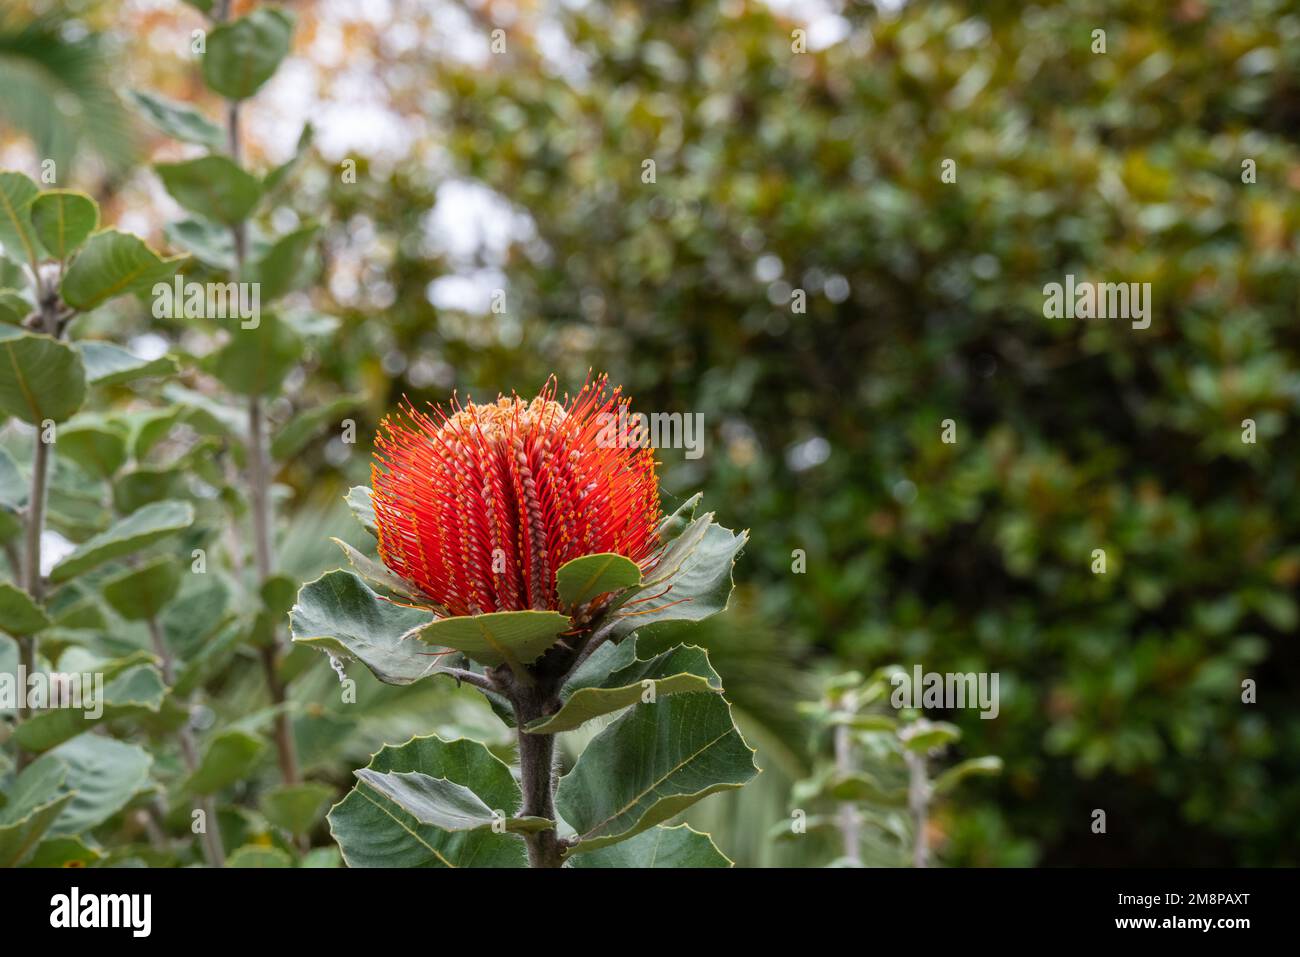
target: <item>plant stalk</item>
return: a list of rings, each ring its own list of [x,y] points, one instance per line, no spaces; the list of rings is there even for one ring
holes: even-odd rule
[[[842,841],[842,856],[855,865],[861,866],[863,862],[861,852],[861,823],[856,806],[851,802],[840,802],[838,813],[838,825]],[[841,724],[834,729],[834,743],[836,770],[841,775],[851,774],[854,769],[851,732],[849,726]]]
[[[523,730],[525,725],[547,713],[550,702],[546,696],[537,693],[536,688],[525,688],[515,701],[515,708],[523,804],[520,810],[521,815],[555,819],[554,790],[557,778],[554,767],[555,753],[555,734],[530,734]],[[564,848],[554,828],[525,835],[530,868],[558,868],[562,866]]]
[[[259,583],[265,583],[273,573],[273,556],[271,544],[271,521],[263,410],[260,396],[255,395],[250,398],[248,422],[248,464],[256,570]],[[278,676],[279,640],[278,629],[273,629],[271,647],[262,649],[261,658],[266,682],[272,702],[276,709],[275,738],[282,779],[285,785],[299,784],[299,772],[291,716],[288,711],[285,689]],[[227,135],[230,158],[238,165],[241,161],[240,106],[239,101],[228,101],[227,118]],[[231,227],[236,263],[233,281],[242,282],[246,255],[246,233],[243,223]],[[230,17],[230,0],[221,0],[216,11],[216,19],[221,23]]]
[[[201,798],[199,805],[204,814],[205,826],[202,845],[205,858],[210,867],[224,867],[225,858],[216,809],[215,801],[210,794]],[[146,620],[154,652],[161,662],[165,682],[169,689],[175,686],[175,667],[174,660],[167,646],[156,616],[151,616]],[[184,764],[189,773],[193,774],[199,763],[197,747],[188,721],[177,734]],[[185,702],[187,713],[190,702]]]
[[[32,472],[26,518],[22,574],[24,588],[35,604],[43,604],[45,583],[41,572],[42,542],[52,450],[52,445],[43,441],[43,425],[37,422],[34,437]],[[45,332],[55,338],[59,337],[58,304],[56,293],[47,287],[37,272],[37,293],[42,324]],[[29,677],[36,667],[37,638],[33,635],[19,639],[20,661]],[[24,688],[19,697],[18,722],[25,720],[29,715]],[[20,747],[17,753],[17,768],[20,772],[32,758]]]
[[[913,821],[914,842],[913,851],[913,867],[924,868],[928,866],[928,847],[926,831],[929,799],[929,783],[927,777],[925,756],[906,750],[905,757],[909,772],[908,802]]]

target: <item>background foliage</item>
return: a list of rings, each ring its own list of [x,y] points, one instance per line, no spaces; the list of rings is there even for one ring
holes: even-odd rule
[[[739,863],[825,863],[824,847],[766,837],[791,811],[790,785],[813,768],[797,701],[816,697],[815,672],[884,666],[1001,673],[1001,715],[931,714],[961,728],[956,756],[999,755],[1004,773],[964,785],[933,822],[932,849],[941,864],[1295,864],[1300,858],[1300,748],[1295,589],[1300,576],[1297,335],[1300,9],[1287,2],[908,3],[895,11],[845,3],[837,42],[796,56],[789,21],[763,4],[734,1],[531,7],[394,4],[391,21],[329,23],[338,11],[301,4],[292,61],[355,64],[404,131],[395,150],[363,109],[355,141],[323,142],[284,201],[276,231],[319,218],[318,285],[296,304],[342,320],[327,347],[309,351],[268,413],[276,425],[300,410],[355,393],[359,446],[325,433],[295,451],[278,471],[279,572],[301,580],[338,564],[328,534],[359,543],[339,494],[366,478],[367,436],[396,398],[535,389],[552,370],[572,390],[592,366],[623,382],[641,409],[705,413],[705,457],[664,451],[667,502],[701,487],[728,525],[755,530],[739,565],[732,611],[708,626],[706,643],[765,774],[741,792],[712,798],[690,815]],[[303,773],[339,792],[379,746],[418,731],[493,728],[467,692],[381,687],[358,669],[359,705],[338,705],[335,675],[306,658],[292,688]],[[117,71],[147,44],[156,50],[147,84],[209,108],[183,43],[198,14],[79,2],[54,12],[117,50]],[[1042,318],[1042,286],[1065,278],[1153,283],[1152,325]],[[79,138],[73,176],[112,212],[144,217],[160,201],[145,172],[124,182],[113,170],[127,129]],[[431,211],[469,182],[495,194],[482,248],[449,248]],[[261,677],[253,658],[205,690],[213,707],[232,719],[257,708]],[[274,833],[249,807],[275,783],[269,750],[234,785],[230,827]],[[127,302],[100,322],[192,348],[194,334]],[[501,25],[508,52],[473,59],[445,52]],[[27,112],[4,114],[6,143],[49,142]],[[461,307],[440,293],[458,275],[479,292]],[[490,313],[483,290],[506,289],[507,314]],[[1107,809],[1109,835],[1090,834],[1091,809]],[[291,99],[289,82],[268,85],[259,100]],[[1240,682],[1258,681],[1258,704],[1241,704]],[[1257,420],[1259,443],[1241,443],[1242,419]],[[1096,547],[1108,553],[1107,575],[1088,571]],[[807,290],[807,314],[791,312],[791,289]],[[941,420],[957,422],[958,443],[940,443]],[[807,551],[807,574],[791,572],[792,549]],[[957,183],[939,180],[946,158],[957,160]],[[1096,28],[1107,30],[1107,53],[1090,50]],[[1257,162],[1257,183],[1241,182],[1245,158]],[[641,182],[643,160],[656,160],[656,183]],[[267,137],[252,156],[280,159]]]

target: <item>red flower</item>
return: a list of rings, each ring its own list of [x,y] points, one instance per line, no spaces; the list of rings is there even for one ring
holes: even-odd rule
[[[592,553],[615,552],[645,566],[658,546],[659,499],[654,450],[642,447],[625,417],[628,401],[602,377],[564,404],[556,401],[554,379],[530,402],[515,396],[484,405],[451,403],[451,416],[436,406],[431,417],[410,406],[381,422],[371,474],[380,555],[387,566],[453,615],[529,609],[558,609],[555,571],[567,561]]]

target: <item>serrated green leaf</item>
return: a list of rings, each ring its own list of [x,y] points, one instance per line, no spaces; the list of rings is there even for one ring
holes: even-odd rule
[[[78,353],[70,346],[49,336],[21,331],[13,327],[0,327],[0,411],[39,427],[47,419],[56,422],[66,421],[80,408],[86,393],[85,373]]]
[[[442,618],[413,630],[411,635],[434,647],[455,649],[478,663],[492,667],[505,664],[518,668],[534,661],[554,645],[559,635],[571,627],[570,618],[557,612],[528,610]]]
[[[187,502],[166,501],[149,504],[116,523],[106,531],[81,544],[51,569],[50,580],[55,583],[66,581],[107,561],[123,556],[190,526],[194,520],[194,507]]]
[[[339,538],[330,539],[341,548],[352,566],[360,576],[372,584],[379,586],[396,595],[418,602],[428,602],[420,593],[417,588],[379,562],[369,558]]]
[[[693,830],[687,823],[671,827],[659,826],[646,830],[623,842],[586,853],[576,855],[572,860],[572,866],[578,868],[725,868],[733,866],[733,862],[720,851],[709,835]]]
[[[671,696],[652,704],[639,705],[602,730],[582,753],[572,770],[560,780],[556,794],[556,810],[574,828],[580,841],[569,853],[582,853],[624,840],[671,818],[699,800],[718,791],[739,788],[757,774],[752,751],[734,726],[729,705],[719,694],[684,694]]]
[[[152,758],[142,747],[95,733],[83,733],[41,756],[29,767],[33,768],[44,763],[61,763],[68,768],[65,786],[74,793],[73,799],[62,811],[50,829],[52,835],[74,835],[84,833],[96,827],[118,812],[138,793],[147,787]]]
[[[366,486],[356,486],[351,488],[344,498],[354,516],[364,529],[377,538],[376,517],[372,500],[372,490]]]
[[[721,680],[711,665],[704,650],[694,646],[677,646],[646,660],[635,658],[635,640],[632,636],[616,646],[606,644],[592,654],[561,692],[562,707],[554,715],[529,723],[528,730],[533,733],[555,733],[572,730],[590,719],[626,708],[644,700],[653,692],[654,699],[680,693],[722,693]]]
[[[19,745],[30,752],[45,752],[105,722],[159,711],[166,691],[160,672],[151,663],[139,663],[136,655],[103,665],[102,699],[91,701],[84,697],[88,689],[83,689],[82,707],[62,707],[39,711],[32,715],[15,729],[14,738]],[[60,669],[85,674],[94,674],[61,662]]]
[[[289,49],[293,26],[292,17],[275,7],[260,7],[243,18],[217,26],[208,34],[202,67],[204,80],[212,91],[230,99],[241,100],[250,97],[273,75]]]
[[[491,829],[498,819],[487,805],[470,789],[453,781],[416,772],[380,772],[367,768],[355,772],[357,778],[377,793],[400,807],[419,822],[449,832]],[[508,833],[524,833],[552,829],[556,822],[538,817],[505,817],[503,811],[499,827]]]
[[[110,229],[101,231],[91,236],[66,271],[61,282],[61,296],[67,304],[79,310],[88,311],[115,297],[151,290],[155,284],[169,279],[180,267],[185,260],[184,256],[164,259],[137,236]]]
[[[0,582],[0,630],[16,637],[21,637],[37,633],[50,626],[51,621],[42,608],[33,602],[27,592],[7,582]]]
[[[713,522],[712,512],[696,519],[663,549],[656,561],[644,574],[642,585],[619,595],[621,607],[613,616],[610,635],[616,639],[636,630],[644,635],[658,634],[702,620],[726,609],[733,588],[732,571],[736,556],[747,540],[747,532],[737,534]]]
[[[261,185],[257,178],[240,167],[228,157],[220,155],[210,155],[187,161],[155,164],[155,169],[167,190],[178,203],[186,209],[203,217],[231,226],[242,223],[253,210],[261,196]]]
[[[99,207],[87,194],[69,190],[52,190],[39,194],[30,205],[30,218],[34,233],[50,256],[65,262],[97,227],[99,222]]]
[[[438,660],[418,643],[401,637],[432,620],[432,614],[422,610],[405,607],[381,599],[354,573],[334,570],[303,586],[290,613],[290,628],[293,642],[360,661],[385,683],[399,685],[409,684],[438,671]]]
[[[0,808],[0,867],[16,867],[33,854],[42,838],[74,796],[64,787],[68,772],[68,767],[59,761],[37,762],[28,767],[17,777],[10,790],[8,803]]]
[[[349,867],[524,867],[527,856],[522,842],[512,835],[493,833],[490,829],[450,832],[420,822],[396,803],[360,782],[328,815],[331,832]],[[469,789],[483,804],[507,816],[515,814],[522,798],[509,768],[481,744],[468,740],[446,741],[435,736],[414,738],[400,746],[385,746],[371,760],[366,769],[379,773],[410,772],[448,780]]]
[[[556,585],[560,599],[569,607],[584,604],[605,593],[618,591],[639,585],[641,581],[641,572],[637,564],[624,556],[613,553],[597,553],[573,559],[560,567],[556,574]]]
[[[203,146],[215,151],[225,148],[226,138],[224,130],[189,104],[173,100],[143,91],[133,90],[127,92],[127,97],[150,123],[167,135],[180,141]]]

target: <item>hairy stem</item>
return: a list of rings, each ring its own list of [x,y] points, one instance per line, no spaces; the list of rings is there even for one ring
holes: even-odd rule
[[[256,570],[259,583],[267,581],[273,573],[271,538],[272,523],[269,496],[270,477],[267,470],[264,420],[261,397],[256,395],[250,398],[248,420],[248,465]],[[275,736],[279,765],[284,784],[293,785],[299,782],[296,748],[284,685],[278,677],[279,631],[274,629],[271,646],[262,650],[261,657],[265,679],[272,702],[276,709]],[[238,165],[241,161],[240,105],[239,101],[227,101],[227,138],[230,157]],[[246,231],[243,222],[231,227],[236,263],[233,281],[242,282],[246,256]],[[230,0],[220,0],[214,16],[220,22],[230,18]]]
[[[555,819],[554,792],[556,777],[554,769],[555,749],[555,734],[530,734],[523,730],[525,725],[547,713],[549,701],[531,687],[516,698],[515,707],[523,803],[520,811],[521,815]],[[562,866],[564,847],[554,829],[525,835],[530,867],[539,868],[557,868]]]
[[[214,799],[210,795],[202,797],[199,804],[205,819],[205,829],[203,835],[203,853],[210,867],[224,867],[225,859]],[[175,686],[175,666],[174,659],[166,643],[156,616],[150,616],[146,622],[155,654],[160,660],[166,685],[170,688]],[[178,733],[178,740],[184,764],[188,772],[193,774],[199,763],[198,752],[192,731],[187,720]],[[189,702],[185,702],[187,713],[189,709]]]
[[[52,444],[44,441],[44,429],[42,423],[37,423],[34,438],[32,473],[26,515],[22,574],[24,588],[37,605],[43,604],[45,583],[41,571],[42,543],[52,450]],[[37,294],[42,325],[45,332],[57,338],[59,331],[57,294],[46,286],[37,272]],[[20,660],[28,676],[36,668],[37,636],[28,636],[20,640]],[[19,696],[18,722],[28,718],[25,689]],[[17,768],[21,771],[29,762],[32,757],[20,748],[17,755]]]
[[[927,774],[925,756],[906,750],[905,758],[909,771],[908,803],[913,822],[913,867],[924,868],[928,866],[928,848],[926,830],[930,789]]]
[[[862,865],[861,846],[861,822],[856,806],[851,802],[841,802],[838,811],[838,825],[842,841],[842,854],[848,860],[857,865]],[[837,772],[842,775],[849,775],[854,769],[851,731],[847,725],[837,725],[834,732],[835,763]]]

